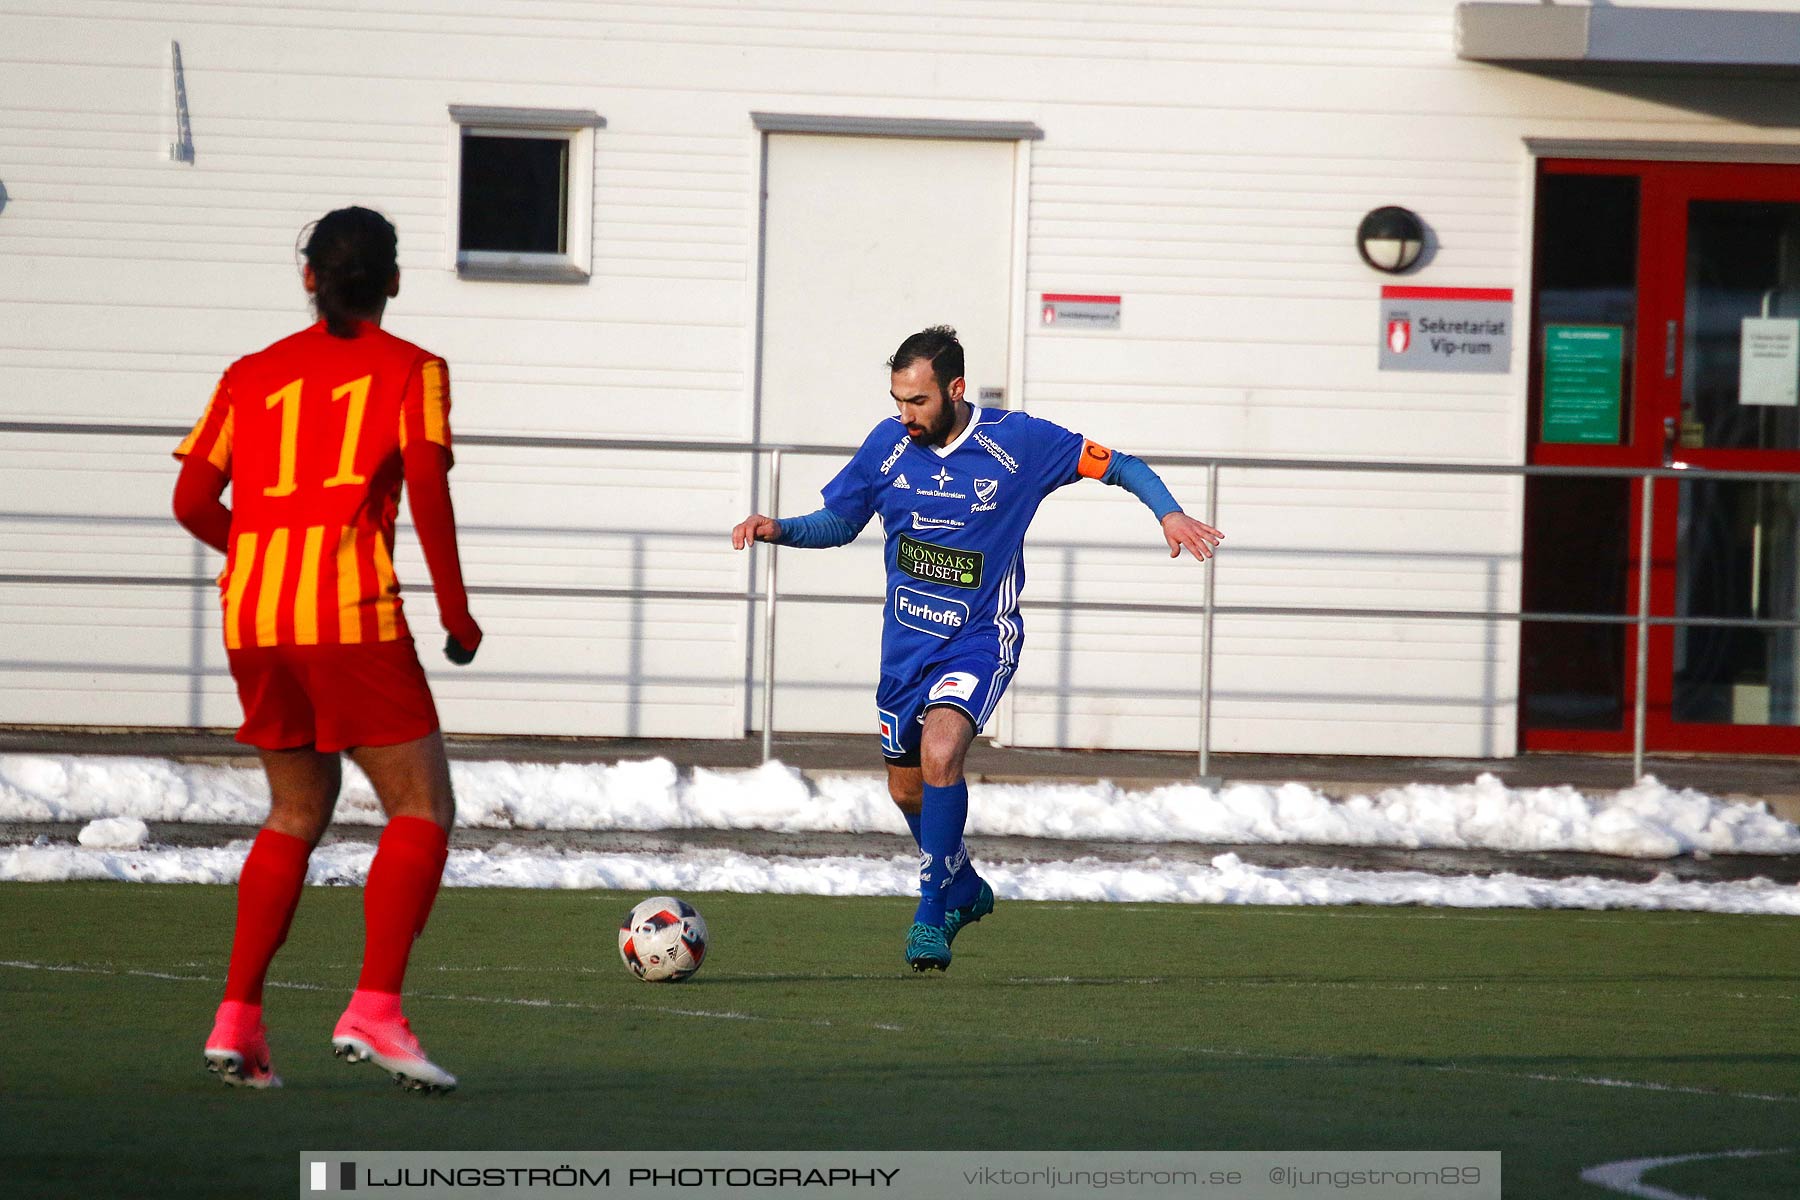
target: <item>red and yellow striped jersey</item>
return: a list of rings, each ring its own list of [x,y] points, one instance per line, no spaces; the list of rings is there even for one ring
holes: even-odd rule
[[[234,363],[224,374],[200,420],[175,452],[177,459],[197,453],[228,476],[232,488],[230,550],[221,582],[226,647],[387,642],[408,636],[392,559],[398,502],[403,478],[402,449],[416,439],[450,448],[448,372],[444,360],[365,321],[354,338],[333,338],[321,322]]]

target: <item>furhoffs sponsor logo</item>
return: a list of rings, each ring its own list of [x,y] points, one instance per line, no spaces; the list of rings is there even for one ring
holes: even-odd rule
[[[942,638],[948,638],[968,622],[970,610],[965,603],[951,598],[934,596],[905,587],[895,589],[893,616],[901,625]]]
[[[900,534],[897,549],[897,566],[904,573],[920,581],[976,591],[982,586],[983,556],[980,552],[950,548]]]

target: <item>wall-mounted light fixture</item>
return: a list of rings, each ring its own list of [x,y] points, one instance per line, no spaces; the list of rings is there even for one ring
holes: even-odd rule
[[[1362,219],[1357,231],[1357,248],[1363,260],[1374,269],[1391,274],[1403,273],[1417,262],[1424,247],[1425,233],[1423,222],[1415,213],[1401,206],[1384,206],[1372,210]]]

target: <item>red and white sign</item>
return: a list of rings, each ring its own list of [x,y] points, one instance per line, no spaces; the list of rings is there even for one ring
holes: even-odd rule
[[[1510,369],[1512,354],[1513,293],[1512,289],[1390,285],[1381,287],[1379,369],[1388,370],[1475,373],[1505,373]]]
[[[1041,298],[1041,323],[1045,326],[1059,325],[1095,328],[1116,329],[1120,327],[1121,313],[1121,296],[1115,295],[1061,293],[1042,293]]]

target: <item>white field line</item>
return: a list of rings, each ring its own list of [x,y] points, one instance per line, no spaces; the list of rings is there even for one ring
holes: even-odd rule
[[[1438,982],[1359,982],[1320,980],[1213,979],[1184,979],[1183,986],[1219,990],[1255,990],[1260,989],[1385,992],[1391,991],[1494,992],[1528,993],[1532,995],[1573,995],[1577,989],[1566,987],[1548,988],[1527,982],[1490,983],[1453,980]],[[1703,990],[1670,991],[1665,987],[1634,989],[1632,995],[1653,995],[1665,999],[1732,1000],[1761,1003],[1797,1000],[1800,995]],[[1006,983],[1024,985],[1110,985],[1123,984],[1160,985],[1170,982],[1166,977],[1007,977]],[[873,981],[895,979],[892,973],[784,972],[733,971],[734,978],[792,979],[811,978],[836,981]],[[515,966],[461,966],[447,964],[418,967],[414,970],[451,974],[517,973],[542,974],[543,968]],[[562,972],[596,976],[613,974],[612,967],[559,967]],[[319,964],[326,969],[358,971],[361,962],[334,962]],[[174,965],[203,967],[209,964],[191,962]]]
[[[1478,983],[1388,983],[1288,980],[1187,980],[1187,985],[1217,989],[1264,989],[1346,991],[1530,991],[1534,994],[1546,994],[1543,989],[1520,984],[1497,985]],[[0,967],[75,973],[105,974],[193,982],[214,982],[214,976],[180,975],[136,969],[117,969],[108,964],[46,964],[0,960]],[[1020,985],[1162,985],[1168,981],[1163,977],[1008,977],[1004,982]],[[509,966],[467,966],[437,965],[416,970],[447,974],[540,973],[540,968]],[[1793,1000],[1800,997],[1784,994],[1685,992],[1680,996],[1765,1002]],[[842,981],[870,981],[894,979],[887,973],[818,974],[809,977]],[[803,978],[791,972],[734,972],[743,978]],[[327,990],[321,985],[272,982],[269,986],[301,990]],[[606,969],[570,966],[563,971],[586,975],[611,974]],[[1633,1085],[1626,1081],[1589,1080],[1611,1086],[1663,1087],[1649,1084]],[[326,963],[325,967],[354,970],[361,965],[356,963]],[[1520,1074],[1519,1078],[1556,1079],[1564,1077]],[[187,961],[176,966],[201,967],[204,963]],[[1570,995],[1573,989],[1559,988],[1553,994]],[[449,999],[480,1000],[475,997],[433,997]],[[1699,1094],[1722,1094],[1703,1089],[1693,1089]],[[1751,1096],[1758,1099],[1788,1099],[1784,1097]]]
[[[1642,1182],[1641,1176],[1651,1170],[1680,1163],[1730,1158],[1748,1158],[1795,1152],[1794,1147],[1774,1150],[1750,1149],[1624,1160],[1594,1166],[1583,1170],[1579,1176],[1582,1181],[1641,1200],[1705,1200],[1704,1197],[1689,1196]]]
[[[1584,1086],[1614,1088],[1769,1103],[1800,1104],[1800,1095],[1720,1091],[1715,1089],[1589,1076],[1510,1071],[1400,1062],[1372,1062],[1366,1059],[1327,1055],[1296,1055],[1246,1049],[1072,1036],[1017,1035],[984,1030],[975,1036],[1028,1044],[1055,1044],[1192,1054],[1197,1056],[1273,1061],[1347,1069],[1372,1066],[1407,1067],[1431,1071]],[[625,1013],[656,1013],[682,1017],[906,1033],[907,1027],[889,1022],[860,1023],[763,1015],[734,1011],[717,1011],[652,1004],[602,1004],[534,998],[412,992],[413,999],[612,1014]],[[224,981],[216,976],[176,974],[89,964],[56,964],[17,960],[0,960],[0,968],[89,974],[219,984]],[[321,991],[332,990],[321,984],[270,981],[268,989]],[[1058,978],[1031,982],[1076,983]],[[904,978],[899,976],[856,976],[860,978]]]

